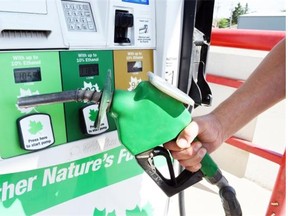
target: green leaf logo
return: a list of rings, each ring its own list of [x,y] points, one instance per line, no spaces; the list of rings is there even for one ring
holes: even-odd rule
[[[115,210],[113,210],[113,211],[108,213],[107,216],[116,216]]]
[[[84,83],[84,85],[82,89],[83,90],[87,90],[85,89],[90,90],[100,92],[100,89],[97,83],[96,83],[93,85],[90,81],[89,83],[84,81],[83,85]]]
[[[94,210],[93,216],[116,216],[115,210],[106,214],[106,209],[102,210],[102,211],[96,208]]]
[[[135,209],[131,210],[126,210],[126,216],[148,216],[147,212],[144,210],[139,210],[141,209],[137,206]]]
[[[90,108],[89,114],[89,118],[91,121],[95,121],[97,116],[97,110],[91,109]]]
[[[141,207],[137,206],[133,209],[132,210],[126,209],[126,216],[148,216],[153,215],[153,209],[150,203],[147,203],[144,207],[140,209],[140,208]],[[116,211],[114,210],[108,213],[106,209],[100,210],[96,208],[94,210],[93,216],[119,216],[117,215],[116,215]]]
[[[37,89],[35,92],[33,92],[29,89],[25,90],[25,89],[20,88],[20,95],[18,97],[30,96],[35,95],[39,95],[39,93]],[[21,108],[16,104],[17,109],[22,113],[24,114],[28,114],[32,112],[33,110],[37,112],[36,108],[35,107]]]
[[[30,133],[34,135],[36,134],[43,129],[43,126],[41,122],[31,121],[30,120],[29,128],[30,126],[29,131]]]
[[[106,216],[106,209],[102,210],[102,211],[97,209],[96,207],[94,210],[93,216]]]

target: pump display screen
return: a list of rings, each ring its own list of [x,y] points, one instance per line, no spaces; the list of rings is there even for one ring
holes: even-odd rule
[[[94,76],[99,75],[99,68],[98,64],[87,64],[83,65],[79,65],[79,73],[80,77]]]
[[[20,68],[14,69],[14,77],[15,83],[21,83],[32,82],[41,81],[41,69],[38,67],[34,68]]]
[[[142,63],[142,61],[130,61],[132,62],[127,62],[127,65],[128,73],[139,72],[141,72],[143,68]]]

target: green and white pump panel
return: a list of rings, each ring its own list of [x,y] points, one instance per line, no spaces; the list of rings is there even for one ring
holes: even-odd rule
[[[17,107],[17,101],[19,97],[78,89],[102,91],[107,71],[111,71],[115,89],[133,90],[141,80],[147,80],[147,71],[153,71],[161,76],[168,76],[167,80],[172,80],[170,69],[177,66],[177,43],[171,43],[174,53],[168,45],[175,35],[175,22],[180,13],[181,1],[151,0],[79,0],[75,1],[63,0],[13,0],[0,3],[0,125],[1,129],[0,148],[0,215],[92,215],[96,216],[149,215],[163,215],[167,213],[168,199],[162,191],[143,171],[129,152],[119,142],[115,125],[110,116],[107,115],[100,128],[96,130],[94,123],[99,107],[93,103],[69,102],[26,108]],[[168,64],[168,73],[164,69]],[[165,56],[170,54],[175,56]]]

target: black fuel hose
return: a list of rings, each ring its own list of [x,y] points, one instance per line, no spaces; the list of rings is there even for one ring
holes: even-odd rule
[[[222,202],[225,213],[226,216],[240,216],[242,215],[242,211],[239,203],[236,197],[236,193],[234,189],[230,186],[225,186],[221,188],[219,192]]]

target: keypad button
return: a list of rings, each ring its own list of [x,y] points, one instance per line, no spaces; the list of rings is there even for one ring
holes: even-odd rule
[[[91,9],[90,4],[86,2],[75,2],[63,1],[62,4],[66,21],[67,25],[69,31],[96,31],[96,26],[93,17]]]

